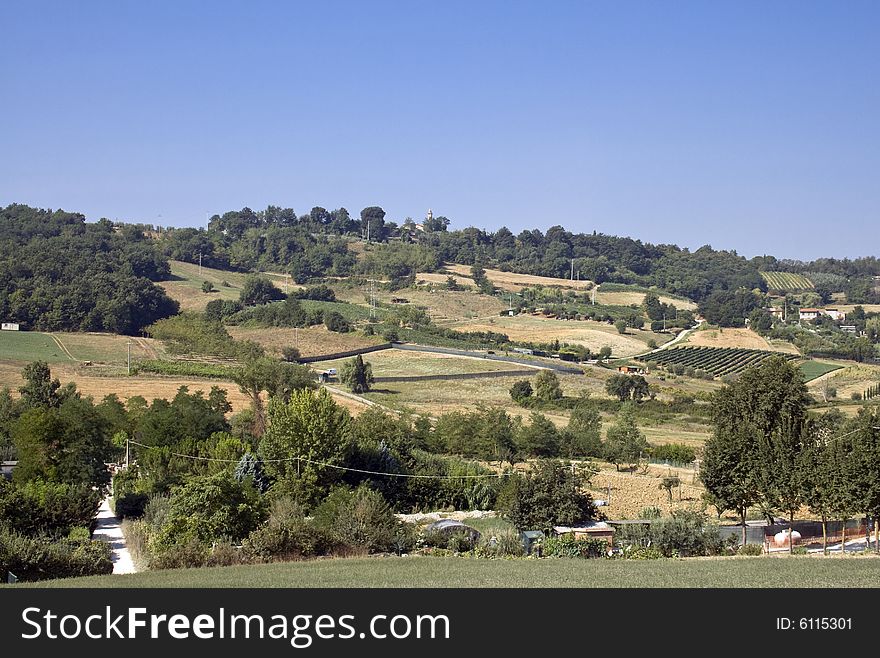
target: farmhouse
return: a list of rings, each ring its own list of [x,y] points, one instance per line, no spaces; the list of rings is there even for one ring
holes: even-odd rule
[[[827,314],[832,320],[837,321],[844,320],[847,314],[837,309],[831,308],[827,308],[823,310],[826,316]]]
[[[762,309],[769,314],[774,318],[778,319],[782,319],[784,315],[784,309],[780,307],[770,307]]]
[[[618,373],[629,374],[637,374],[641,375],[645,374],[644,368],[630,365],[622,365],[618,367]]]
[[[806,320],[813,320],[818,319],[819,315],[823,313],[822,309],[814,308],[801,308],[799,312],[799,318],[801,321]]]
[[[7,322],[3,322],[0,328],[5,331],[20,331],[20,324],[18,323]]]

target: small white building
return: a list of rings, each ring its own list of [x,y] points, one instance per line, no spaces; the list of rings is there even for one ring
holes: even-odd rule
[[[20,324],[18,323],[7,322],[3,322],[0,327],[3,331],[20,331]]]
[[[799,318],[801,321],[808,320],[815,320],[823,313],[822,309],[814,308],[801,308],[799,311]]]
[[[829,316],[832,320],[837,321],[845,320],[846,314],[838,309],[832,308],[824,308],[824,314]]]

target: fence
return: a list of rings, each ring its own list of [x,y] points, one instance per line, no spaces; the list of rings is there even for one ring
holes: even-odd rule
[[[428,375],[396,376],[378,376],[374,378],[374,382],[401,382],[424,381],[459,380],[463,380],[498,377],[531,376],[535,374],[535,370],[531,369],[527,370],[519,370],[497,371],[470,373],[459,373]]]
[[[746,543],[753,544],[761,544],[773,546],[773,539],[776,534],[783,531],[788,531],[790,527],[801,535],[800,545],[821,544],[822,540],[822,521],[796,521],[792,524],[780,523],[746,526]],[[846,532],[847,540],[865,537],[866,527],[865,519],[852,519],[846,522]],[[843,537],[843,525],[841,521],[830,521],[826,523],[828,544],[840,543]],[[742,525],[722,526],[718,529],[723,539],[734,535],[741,544],[742,530]]]

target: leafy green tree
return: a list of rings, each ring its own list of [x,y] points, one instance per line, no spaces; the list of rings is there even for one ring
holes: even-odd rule
[[[615,464],[618,472],[621,464],[633,464],[637,463],[641,455],[647,452],[648,444],[645,436],[639,429],[635,420],[635,412],[632,403],[623,404],[618,414],[616,422],[607,430],[604,451],[606,459]]]
[[[576,525],[588,522],[596,518],[597,512],[591,497],[584,492],[588,487],[593,472],[582,469],[573,472],[571,468],[553,460],[539,460],[532,471],[523,476],[512,476],[502,495],[502,513],[520,531],[539,529],[548,532],[556,525]]]
[[[659,297],[656,293],[650,292],[645,295],[642,306],[649,319],[655,321],[663,319],[663,306],[660,301]]]
[[[747,369],[737,381],[721,389],[714,397],[714,433],[705,446],[701,478],[713,503],[720,509],[734,509],[740,514],[745,534],[745,519],[747,508],[757,502],[769,506],[787,499],[786,505],[794,505],[799,487],[796,482],[801,470],[794,467],[801,444],[801,434],[805,425],[808,400],[805,384],[798,368],[780,357],[770,357],[758,367]]]
[[[633,382],[630,376],[625,374],[615,374],[606,380],[605,387],[606,392],[610,395],[617,397],[620,402],[624,402],[631,399]]]
[[[347,384],[352,392],[359,394],[369,391],[374,381],[371,364],[364,361],[361,355],[358,355],[350,360],[345,362],[340,370],[339,377],[342,382]]]
[[[622,320],[617,320],[614,324],[615,327],[620,334],[626,334],[627,328],[628,328],[628,324],[626,320],[620,319]]]
[[[365,237],[369,234],[370,241],[380,242],[384,240],[386,236],[385,217],[386,213],[381,207],[377,206],[363,208],[360,214],[361,222],[361,226]]]
[[[602,455],[601,430],[601,418],[598,410],[595,405],[588,402],[581,402],[571,412],[567,426],[560,434],[561,453],[568,458],[591,456],[598,456]]]
[[[535,378],[535,394],[537,398],[543,401],[552,401],[561,399],[563,396],[559,380],[555,372],[548,370],[541,370]]]
[[[293,495],[304,505],[314,504],[341,478],[341,471],[334,467],[342,464],[350,442],[350,416],[344,408],[336,404],[325,388],[315,392],[305,389],[293,391],[288,402],[276,398],[269,402],[269,423],[260,443],[258,454],[264,461],[267,475],[274,480],[273,490]]]
[[[245,280],[241,291],[239,301],[246,306],[253,306],[267,303],[273,301],[284,299],[285,297],[284,293],[267,278],[256,275],[249,275]]]
[[[74,485],[83,484],[104,488],[111,480],[105,463],[114,451],[108,426],[90,399],[70,397],[57,407],[32,408],[24,412],[15,424],[12,432],[19,463],[12,475],[18,483],[37,479]]]
[[[19,388],[21,404],[26,408],[57,407],[65,400],[75,394],[75,385],[69,384],[62,389],[58,378],[53,379],[48,364],[43,361],[35,361],[25,366],[22,371],[22,376],[25,380],[25,384]]]
[[[372,553],[391,551],[394,547],[396,534],[400,525],[391,508],[380,493],[362,485],[353,491],[342,487],[334,489],[316,509],[313,516],[313,521],[316,526],[329,532],[336,541],[344,545]]]
[[[530,416],[530,423],[522,427],[519,434],[519,443],[523,451],[532,456],[539,457],[557,457],[559,453],[559,435],[554,424],[545,416],[538,412],[533,412]]]
[[[350,331],[351,327],[347,320],[339,313],[335,311],[324,312],[324,324],[328,330],[340,333],[346,333]]]
[[[191,478],[172,493],[164,522],[156,538],[156,545],[165,548],[191,540],[206,543],[227,539],[241,541],[267,518],[267,505],[250,482],[239,482],[228,472],[222,472],[214,475]]]
[[[532,396],[533,392],[532,386],[528,380],[519,380],[514,383],[509,392],[511,397],[516,402],[520,404]]]
[[[265,430],[266,419],[262,395],[264,391],[268,392],[269,398],[279,398],[286,401],[294,390],[309,389],[317,387],[313,374],[308,367],[281,362],[270,358],[259,358],[236,370],[233,375],[233,380],[238,384],[240,389],[250,400],[253,413],[253,435],[259,438]]]
[[[212,282],[208,280],[204,281],[201,288],[203,293],[211,293],[215,291],[215,290],[214,286]]]
[[[461,286],[459,286],[455,277],[450,275],[451,276],[447,276],[446,282],[446,286],[447,290],[452,291],[457,291],[461,290]]]
[[[242,482],[249,479],[254,487],[261,493],[265,493],[271,483],[265,472],[264,464],[260,458],[250,452],[246,452],[241,458],[236,466],[233,475],[237,481]]]
[[[596,358],[600,361],[604,361],[610,357],[612,353],[612,348],[608,346],[604,346],[600,348]]]

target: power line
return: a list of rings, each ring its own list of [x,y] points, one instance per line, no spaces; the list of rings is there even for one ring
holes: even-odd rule
[[[506,477],[512,474],[511,472],[473,475],[443,475],[388,473],[347,467],[313,460],[303,457],[282,458],[261,460],[265,463],[272,463],[296,461],[356,473],[381,476],[420,479],[477,479]],[[174,452],[168,454],[177,457],[201,461],[228,463],[237,463],[241,460],[205,457]],[[149,446],[130,439],[130,444],[139,446],[148,449],[161,449],[161,446]]]

